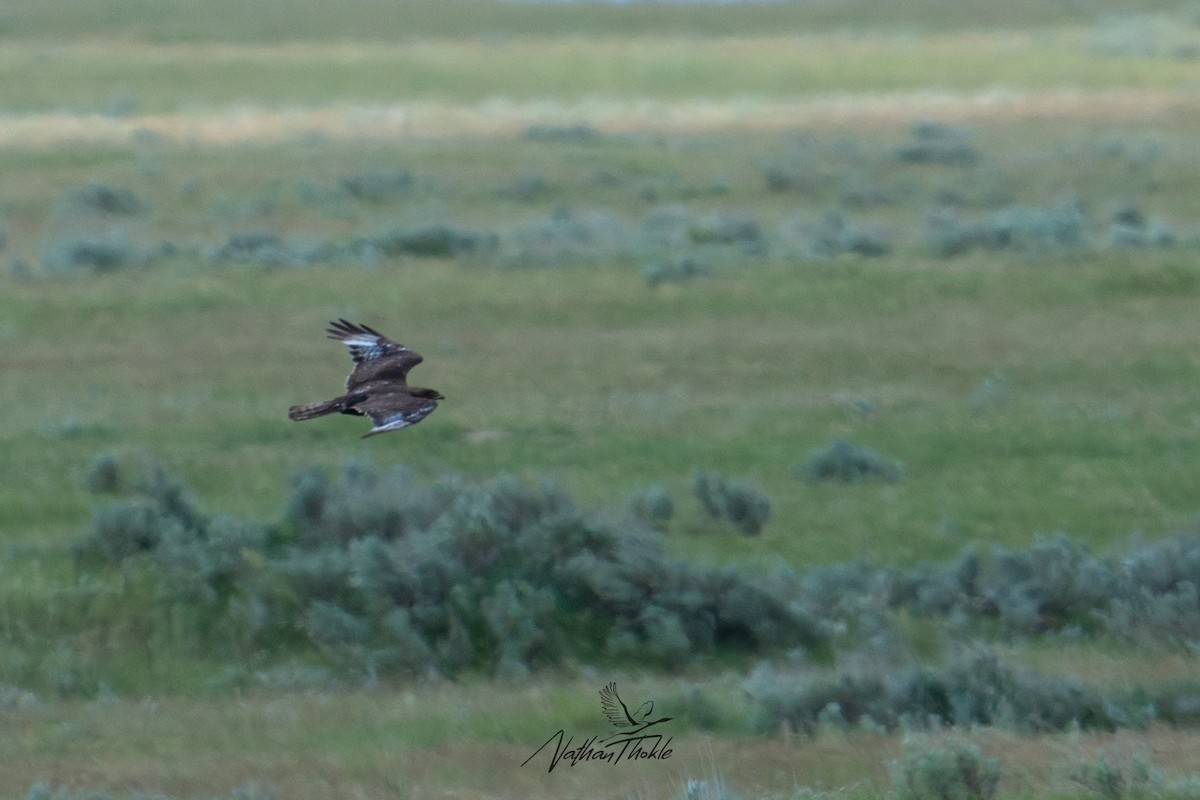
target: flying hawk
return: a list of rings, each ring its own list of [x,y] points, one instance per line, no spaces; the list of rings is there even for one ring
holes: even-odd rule
[[[418,353],[384,336],[366,325],[359,325],[340,319],[331,323],[327,329],[328,337],[346,343],[355,366],[346,382],[346,393],[329,401],[293,406],[288,411],[289,418],[298,421],[338,413],[370,417],[375,426],[362,438],[414,425],[433,411],[443,396],[437,390],[409,386],[406,381],[408,371],[424,360]]]

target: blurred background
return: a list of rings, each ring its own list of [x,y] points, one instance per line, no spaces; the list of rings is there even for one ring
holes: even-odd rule
[[[1200,695],[1200,355],[1200,5],[1175,2],[785,0],[712,2],[162,0],[0,3],[0,648],[0,766],[0,795],[18,797],[539,797],[1110,796],[1114,785],[1165,796],[1195,796]],[[447,397],[419,427],[365,440],[363,419],[287,420],[288,406],[336,396],[351,363],[322,329],[336,317],[367,324],[425,355],[411,378]],[[520,766],[552,734],[605,735],[597,691],[610,681],[673,719],[674,756],[658,764]]]

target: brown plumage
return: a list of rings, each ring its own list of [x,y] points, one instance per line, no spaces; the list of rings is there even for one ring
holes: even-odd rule
[[[327,329],[328,337],[346,343],[355,366],[346,382],[346,393],[329,401],[293,406],[288,411],[289,418],[298,421],[310,419],[334,413],[368,416],[375,425],[364,437],[408,427],[420,421],[435,409],[442,395],[435,390],[407,385],[407,375],[410,369],[424,361],[418,353],[384,336],[366,325],[359,325],[340,319],[331,323]]]

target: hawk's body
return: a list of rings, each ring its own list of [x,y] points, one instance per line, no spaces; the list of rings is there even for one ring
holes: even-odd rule
[[[290,407],[288,414],[293,421],[306,420],[332,413],[339,413],[366,416],[372,419],[374,426],[365,436],[401,429],[417,423],[434,410],[443,396],[435,390],[407,385],[408,370],[424,361],[419,354],[407,347],[391,340],[367,326],[354,324],[340,319],[331,323],[327,331],[328,337],[346,343],[355,366],[346,382],[346,394],[328,401]]]

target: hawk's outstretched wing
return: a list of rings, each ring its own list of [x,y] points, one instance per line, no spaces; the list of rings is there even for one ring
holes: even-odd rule
[[[431,398],[418,397],[402,392],[391,392],[380,394],[375,394],[360,402],[354,404],[353,409],[358,412],[371,418],[375,425],[363,438],[381,433],[400,429],[417,423],[434,410],[438,404]]]
[[[368,326],[352,323],[343,318],[330,323],[327,332],[329,338],[341,341],[347,346],[351,357],[356,366],[347,380],[347,388],[352,389],[365,383],[384,379],[404,382],[410,369],[423,361],[422,356],[410,348],[386,337]]]
[[[602,710],[611,723],[616,727],[629,727],[637,725],[636,721],[631,717],[627,708],[617,693],[615,682],[610,682],[600,692]]]
[[[367,361],[401,353],[415,354],[411,349],[388,338],[368,326],[349,322],[343,318],[330,323],[327,332],[329,338],[341,341],[348,347],[352,360],[357,364]]]

